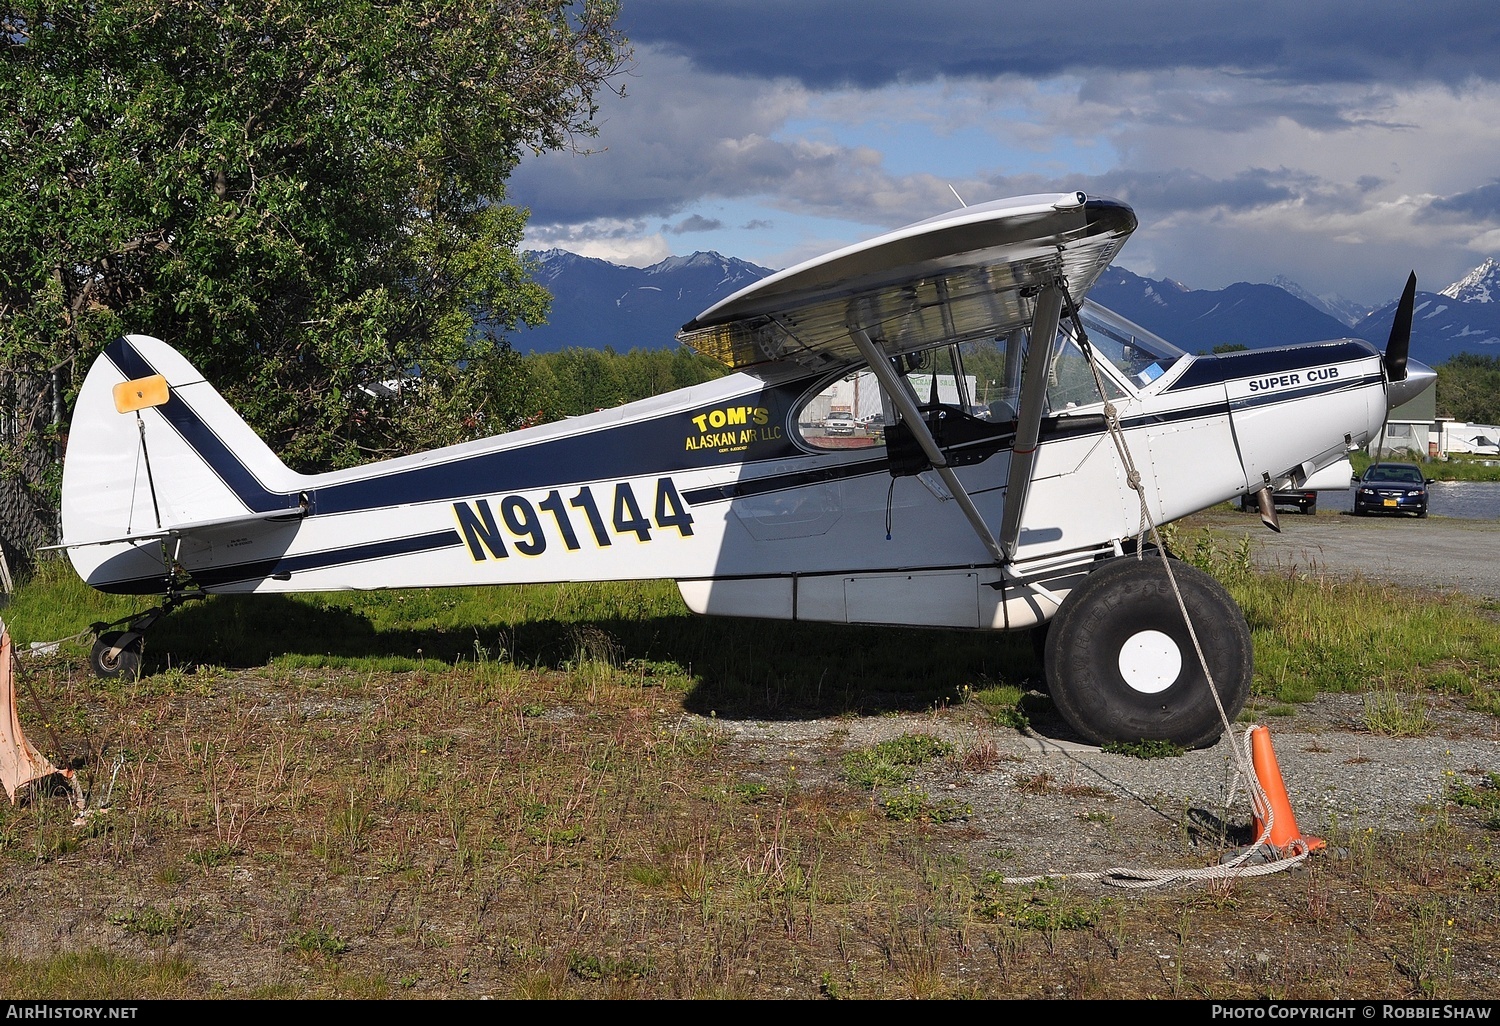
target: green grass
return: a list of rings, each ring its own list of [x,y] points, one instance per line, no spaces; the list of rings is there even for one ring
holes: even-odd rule
[[[285,595],[215,596],[186,604],[150,628],[143,658],[143,679],[174,670],[272,668],[286,672],[331,668],[359,673],[411,673],[457,666],[478,667],[499,679],[516,669],[551,669],[575,674],[586,688],[589,676],[633,678],[638,685],[686,692],[693,711],[766,715],[800,711],[831,713],[926,708],[962,702],[977,690],[1007,689],[999,700],[1013,705],[1039,679],[1040,668],[1025,635],[863,627],[701,617],[687,610],[672,582],[645,581]],[[75,659],[88,652],[90,622],[115,620],[155,602],[102,595],[83,587],[64,562],[49,559],[17,592],[4,617],[18,646],[72,637],[64,652]]]
[[[519,668],[572,672],[581,688],[615,677],[684,694],[691,711],[722,714],[863,713],[974,703],[995,722],[1020,727],[1049,712],[1026,694],[1040,689],[1041,667],[1025,633],[955,632],[698,617],[687,611],[671,582],[652,581],[256,596],[216,596],[184,606],[151,629],[145,650],[145,675],[265,666],[288,672],[334,668],[358,673],[409,672],[466,665],[479,669],[501,691]],[[1253,572],[1244,540],[1234,549],[1220,544],[1208,528],[1193,534],[1171,524],[1164,533],[1170,550],[1217,577],[1234,594],[1253,632],[1256,704],[1294,706],[1327,692],[1428,692],[1455,695],[1480,712],[1500,713],[1500,640],[1492,610],[1463,597],[1429,597],[1415,603],[1396,585]],[[18,647],[69,637],[67,655],[87,653],[90,622],[114,620],[151,603],[92,592],[59,560],[47,560],[3,613]]]
[[[905,734],[847,754],[842,763],[844,779],[859,787],[874,789],[889,787],[906,782],[911,778],[914,768],[952,754],[955,747],[950,743],[926,734]]]
[[[1486,829],[1500,832],[1500,772],[1471,771],[1471,775],[1476,778],[1475,784],[1458,778],[1454,773],[1446,798],[1455,805],[1478,811],[1482,816]]]
[[[1257,695],[1293,703],[1310,701],[1320,693],[1427,690],[1460,694],[1476,709],[1493,709],[1500,680],[1500,631],[1480,604],[1460,596],[1425,596],[1421,602],[1413,602],[1408,591],[1396,585],[1369,581],[1337,582],[1301,576],[1258,575],[1230,587],[1251,625],[1254,643]]]
[[[1430,595],[1413,602],[1409,591],[1395,584],[1361,579],[1337,580],[1300,570],[1290,573],[1259,573],[1252,568],[1246,535],[1230,548],[1207,527],[1191,534],[1175,524],[1162,531],[1170,551],[1216,577],[1232,594],[1251,626],[1255,667],[1254,698],[1265,704],[1294,704],[1312,701],[1321,693],[1428,692],[1458,695],[1474,710],[1494,714],[1500,710],[1500,631],[1496,630],[1494,612],[1484,602],[1460,595]],[[1420,706],[1409,706],[1406,717],[1420,716]]]
[[[96,796],[122,759],[111,809],[78,825],[65,802],[0,803],[0,857],[12,882],[5,935],[18,956],[0,960],[0,988],[14,998],[332,997],[733,998],[761,997],[984,998],[1474,996],[1493,983],[1482,971],[1500,936],[1495,766],[1456,766],[1426,825],[1379,833],[1355,821],[1318,830],[1341,855],[1309,862],[1299,873],[1113,899],[1071,882],[1005,883],[1036,864],[1035,840],[1022,830],[988,836],[990,816],[1015,802],[1044,835],[1053,816],[1094,845],[1127,846],[1138,801],[1054,757],[1032,762],[997,752],[996,736],[1048,714],[1027,635],[900,630],[693,617],[668,584],[609,584],[205,600],[176,612],[151,632],[141,681],[94,682],[74,641],[63,656],[23,661],[36,739],[70,747]],[[1393,734],[1412,729],[1441,696],[1500,712],[1492,608],[1457,598],[1413,602],[1373,585],[1257,576],[1239,551],[1187,534],[1186,557],[1222,577],[1250,614],[1259,665],[1256,701],[1296,713],[1282,692],[1365,691],[1367,726]],[[5,615],[21,642],[54,639],[131,609],[128,601],[93,595],[55,567],[26,582]],[[736,734],[783,720],[796,736],[773,755]],[[1170,830],[1180,811],[1146,795],[1151,829]],[[873,743],[848,738],[885,725],[887,712],[917,713]],[[1123,755],[1171,757],[1161,746],[1123,746]],[[1216,852],[1195,847],[1181,857],[1212,865]],[[1322,664],[1361,670],[1342,681]],[[1226,935],[1243,957],[1226,964]],[[1288,682],[1314,674],[1312,691]]]
[[[1140,741],[1127,743],[1123,742],[1110,743],[1101,747],[1103,751],[1124,755],[1145,760],[1182,757],[1186,752],[1186,748],[1164,741]]]

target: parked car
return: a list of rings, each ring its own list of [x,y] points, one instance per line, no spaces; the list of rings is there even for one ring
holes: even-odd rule
[[[1277,489],[1272,493],[1274,506],[1278,508],[1285,506],[1298,508],[1303,514],[1311,515],[1316,512],[1319,490],[1346,492],[1357,481],[1350,460],[1345,458],[1333,462],[1308,477],[1296,488]],[[1256,492],[1249,492],[1241,496],[1240,506],[1243,511],[1257,510]]]
[[[1370,465],[1359,479],[1355,492],[1352,511],[1356,515],[1379,513],[1412,513],[1421,519],[1428,515],[1429,497],[1427,487],[1434,479],[1424,477],[1420,467],[1414,464],[1381,462]]]
[[[1317,492],[1309,490],[1273,491],[1273,502],[1275,507],[1296,507],[1302,514],[1311,515],[1316,513]],[[1254,492],[1241,495],[1240,505],[1241,511],[1255,511],[1258,507]]]
[[[851,413],[844,411],[834,411],[829,414],[822,424],[826,435],[853,435],[856,428],[856,423]]]

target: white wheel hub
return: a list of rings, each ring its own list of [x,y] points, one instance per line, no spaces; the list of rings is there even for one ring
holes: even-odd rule
[[[1176,642],[1165,633],[1154,630],[1145,630],[1135,634],[1124,643],[1118,655],[1119,670],[1124,681],[1133,690],[1147,694],[1154,694],[1165,690],[1177,680],[1183,665],[1182,653]]]

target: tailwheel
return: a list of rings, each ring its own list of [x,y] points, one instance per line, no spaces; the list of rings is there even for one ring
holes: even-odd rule
[[[159,620],[183,603],[206,597],[202,589],[183,587],[183,579],[176,576],[169,580],[169,586],[161,604],[141,612],[128,615],[112,622],[95,622],[90,626],[96,638],[90,654],[90,665],[96,676],[107,679],[136,680],[140,677],[145,632]],[[113,630],[123,625],[125,630]]]
[[[1143,559],[1125,555],[1102,564],[1070,592],[1051,622],[1046,637],[1046,675],[1054,707],[1090,743],[1165,741],[1190,749],[1214,744],[1225,728],[1218,706],[1232,723],[1249,697],[1252,675],[1252,645],[1248,623],[1230,594],[1209,575],[1175,559],[1170,565],[1220,699],[1216,703],[1161,557],[1155,553]]]
[[[144,637],[136,631],[116,631],[100,635],[95,641],[90,654],[90,666],[99,678],[133,681],[139,678],[144,644]]]

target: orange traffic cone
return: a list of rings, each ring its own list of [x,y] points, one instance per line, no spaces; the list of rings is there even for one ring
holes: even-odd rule
[[[1315,837],[1301,837],[1294,817],[1272,745],[1267,726],[1255,726],[1251,736],[1253,768],[1270,810],[1271,829],[1268,844],[1281,852],[1299,842],[1310,852],[1327,848],[1326,840]],[[1257,840],[1266,833],[1266,821],[1256,806],[1253,823],[1254,832]]]

